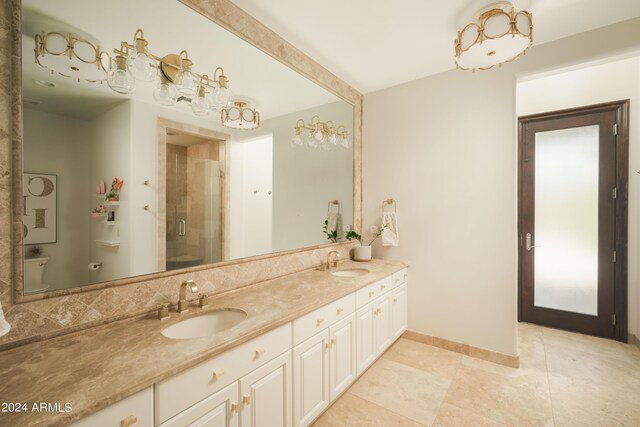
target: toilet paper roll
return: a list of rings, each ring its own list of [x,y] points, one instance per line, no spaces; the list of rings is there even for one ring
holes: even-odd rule
[[[102,263],[100,262],[93,262],[88,264],[88,268],[93,271],[100,269],[102,267]]]

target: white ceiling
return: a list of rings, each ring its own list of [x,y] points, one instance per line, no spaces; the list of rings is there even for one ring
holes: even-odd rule
[[[110,53],[124,40],[131,43],[136,29],[142,28],[149,43],[149,50],[159,56],[187,50],[194,63],[194,71],[213,77],[214,69],[221,65],[229,79],[229,88],[241,98],[249,100],[251,105],[258,108],[262,120],[338,101],[337,97],[256,48],[223,29],[176,0],[55,0],[23,0],[23,97],[40,104],[24,103],[31,108],[89,119],[127,98],[110,90],[107,85],[80,81],[52,74],[34,62],[34,35],[42,31],[67,30],[99,43],[102,48]],[[153,83],[137,83],[136,91],[129,97],[145,102],[152,102]],[[46,80],[57,84],[53,89],[34,84],[34,80]],[[191,113],[187,104],[177,107]],[[209,117],[219,117],[219,113]]]
[[[397,2],[362,0],[325,0],[321,2],[306,0],[231,0],[236,4],[362,93],[370,92],[455,68],[454,61],[454,42],[460,13],[469,6],[472,0],[404,0]],[[534,46],[554,40],[635,17],[640,16],[640,0],[531,0],[529,11],[533,13],[534,33]],[[520,0],[513,0],[517,7]],[[494,0],[486,0],[487,5]]]

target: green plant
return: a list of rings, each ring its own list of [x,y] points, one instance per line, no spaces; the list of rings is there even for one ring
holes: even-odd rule
[[[29,252],[30,257],[35,258],[36,258],[40,257],[43,253],[42,247],[40,246],[35,245],[35,246],[30,247]]]
[[[362,236],[355,231],[349,231],[345,236],[347,240],[357,240],[359,241],[361,245],[365,246],[362,239]],[[370,246],[382,235],[382,231],[387,228],[389,226],[385,224],[379,228],[379,231],[373,234],[373,238],[372,239],[366,246]]]
[[[333,243],[337,243],[337,229],[335,229],[331,231],[328,230],[328,220],[324,220],[323,231],[325,235],[326,235],[328,240],[329,240]]]

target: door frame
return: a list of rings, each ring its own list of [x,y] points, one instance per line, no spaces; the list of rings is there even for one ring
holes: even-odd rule
[[[617,131],[616,140],[616,180],[617,195],[615,202],[615,249],[617,257],[614,267],[614,310],[615,316],[614,339],[626,343],[628,339],[628,316],[627,312],[628,274],[628,186],[629,164],[629,100],[624,100],[522,116],[518,117],[518,237],[518,322],[522,321],[523,303],[523,268],[524,243],[522,222],[523,212],[523,170],[525,137],[528,126],[532,123],[547,120],[574,116],[586,113],[614,112],[616,116]]]

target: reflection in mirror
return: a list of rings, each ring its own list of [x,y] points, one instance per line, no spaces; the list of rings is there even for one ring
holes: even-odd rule
[[[353,107],[175,0],[113,0],[106,5],[102,0],[75,1],[22,0],[24,256],[24,294],[45,292],[328,243],[322,224],[328,219],[340,236],[353,222]],[[340,218],[326,209],[332,199],[340,202]]]

